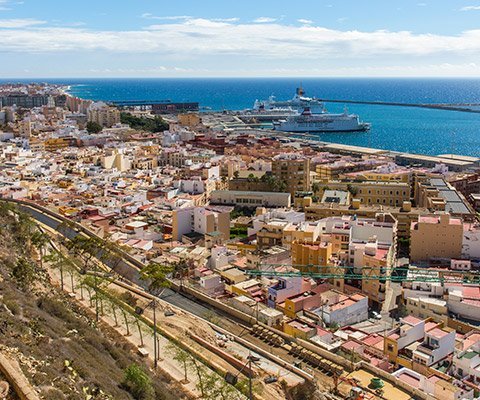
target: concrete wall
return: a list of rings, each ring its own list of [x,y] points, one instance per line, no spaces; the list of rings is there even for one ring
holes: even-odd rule
[[[34,390],[24,375],[16,361],[11,360],[0,354],[0,372],[5,376],[7,380],[14,389],[15,392],[21,400],[40,400],[40,398]]]

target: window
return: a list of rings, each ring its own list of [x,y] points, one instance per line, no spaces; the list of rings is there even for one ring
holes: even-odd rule
[[[388,344],[387,347],[388,352],[393,352],[394,350],[394,348],[392,344]]]

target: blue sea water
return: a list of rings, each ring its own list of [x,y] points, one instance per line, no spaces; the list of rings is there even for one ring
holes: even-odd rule
[[[46,81],[71,85],[71,94],[88,99],[109,101],[122,100],[145,100],[198,101],[202,107],[209,107],[214,110],[230,109],[237,110],[251,107],[256,99],[264,99],[273,94],[279,99],[287,99],[292,97],[297,87],[301,82],[308,95],[322,98],[417,103],[480,103],[480,79],[468,79],[346,78],[311,78],[307,79],[281,78],[257,78],[173,79],[51,79]],[[480,114],[407,107],[350,104],[349,111],[360,115],[361,120],[372,124],[371,132],[318,134],[319,139],[324,141],[433,155],[447,153],[480,156]],[[344,104],[327,103],[327,109],[332,112],[343,111]]]

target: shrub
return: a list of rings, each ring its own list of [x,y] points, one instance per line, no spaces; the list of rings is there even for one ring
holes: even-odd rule
[[[155,400],[155,393],[150,378],[142,368],[135,364],[131,364],[130,366],[126,368],[123,382],[122,383],[123,385],[136,400]]]

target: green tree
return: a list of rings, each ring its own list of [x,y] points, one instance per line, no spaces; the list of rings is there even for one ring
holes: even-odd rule
[[[191,355],[173,343],[169,342],[167,348],[167,352],[173,356],[173,359],[177,361],[182,364],[184,371],[184,383],[188,383],[188,370],[193,367]]]
[[[123,385],[136,400],[155,400],[155,393],[150,378],[147,374],[141,367],[136,364],[132,364],[126,368],[124,375]]]
[[[358,188],[357,187],[350,184],[348,184],[347,187],[348,192],[350,192],[350,194],[354,197],[356,196],[358,192]]]
[[[43,263],[44,253],[48,243],[49,243],[49,239],[47,235],[41,231],[40,230],[36,230],[31,236],[31,244],[36,248],[37,248],[40,255],[40,265],[43,266]]]
[[[103,128],[100,124],[96,122],[91,121],[87,123],[86,128],[89,133],[91,133],[95,134],[101,132]]]
[[[156,293],[162,289],[169,287],[170,283],[167,278],[168,274],[173,273],[173,267],[170,265],[164,265],[152,262],[142,269],[140,273],[140,277],[141,279],[149,282],[149,291],[152,293]]]
[[[11,268],[10,276],[16,281],[18,285],[22,290],[26,290],[32,287],[33,284],[36,280],[38,275],[34,264],[28,259],[24,257],[20,257],[15,264]]]
[[[64,288],[64,268],[66,261],[62,254],[58,251],[56,250],[52,250],[48,255],[44,256],[44,260],[50,263],[51,265],[54,269],[58,269],[60,273],[60,277],[61,289],[63,292]],[[72,284],[72,288],[73,290],[73,286]]]
[[[133,129],[138,130],[142,130],[155,133],[158,132],[162,132],[169,129],[169,125],[163,118],[156,116],[152,118],[143,117],[139,117],[126,112],[121,112],[121,122],[129,125]]]

